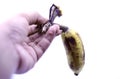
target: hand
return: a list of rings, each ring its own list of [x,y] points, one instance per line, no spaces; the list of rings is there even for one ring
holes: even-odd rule
[[[26,72],[34,66],[34,65],[43,54],[50,44],[54,38],[56,36],[60,34],[61,34],[61,30],[60,30],[58,25],[55,25],[51,26],[45,34],[41,35],[38,33],[36,33],[30,36],[28,36],[28,34],[34,31],[37,26],[46,22],[47,20],[37,13],[33,13],[29,14],[21,14],[15,17],[0,25],[1,29],[0,32],[0,44],[1,42],[0,49],[0,58],[2,57],[3,59],[2,61],[0,60],[0,64],[2,62],[0,65],[0,76],[2,75],[1,72],[3,71],[5,72],[4,75],[9,72],[14,73],[22,73]],[[7,66],[2,66],[2,65],[6,65]]]

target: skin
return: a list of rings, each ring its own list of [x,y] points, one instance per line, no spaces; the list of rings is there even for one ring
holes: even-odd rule
[[[32,68],[34,67],[35,63],[39,60],[51,43],[54,38],[60,34],[61,34],[62,31],[59,29],[59,25],[55,25],[51,26],[45,34],[41,35],[37,33],[34,34],[29,36],[27,35],[35,31],[35,27],[36,27],[41,24],[45,23],[48,20],[44,18],[39,14],[35,12],[35,13],[24,14],[20,14],[16,16],[1,24],[0,25],[0,79],[10,79],[12,75],[13,74],[15,73],[20,74],[24,73],[28,71]]]

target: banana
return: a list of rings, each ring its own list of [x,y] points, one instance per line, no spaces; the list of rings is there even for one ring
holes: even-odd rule
[[[85,63],[85,53],[83,43],[78,33],[72,29],[64,29],[64,27],[62,27],[63,31],[63,33],[61,35],[62,40],[65,48],[68,62],[68,64],[70,68],[71,70],[72,68],[72,70],[76,76],[77,76],[82,69]]]

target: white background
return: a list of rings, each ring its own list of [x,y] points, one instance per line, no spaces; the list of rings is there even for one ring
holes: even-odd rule
[[[85,49],[86,55],[85,65],[83,69],[80,73],[78,77],[74,76],[72,71],[69,68],[67,62],[65,51],[60,36],[56,37],[46,52],[38,62],[33,69],[26,73],[21,75],[15,75],[14,74],[13,79],[120,79],[120,4],[119,0],[0,0],[0,22],[4,22],[7,18],[17,14],[18,13],[22,12],[37,11],[42,15],[47,18],[48,18],[49,8],[52,4],[53,3],[57,5],[62,9],[63,15],[62,17],[58,18],[56,18],[55,22],[65,25],[69,26],[71,28],[77,30],[80,35],[83,41]]]

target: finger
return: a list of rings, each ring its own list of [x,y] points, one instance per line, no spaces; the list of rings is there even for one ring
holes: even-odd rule
[[[60,35],[62,32],[62,30],[58,30],[56,34],[56,36]]]
[[[44,52],[43,52],[42,48],[41,48],[38,46],[33,42],[32,42],[27,45],[31,46],[33,48],[36,54],[37,58],[37,60],[42,56]]]
[[[41,36],[38,37],[40,38],[35,39],[34,42],[36,45],[45,37],[45,35],[41,35]]]
[[[62,29],[61,31],[59,25],[55,24],[49,28],[45,36],[45,38],[49,40],[50,41],[52,41],[53,38],[58,35],[62,33]]]
[[[36,30],[37,26],[38,25],[31,25],[27,28],[29,28],[28,33],[29,33],[28,36],[29,36],[36,33],[37,29]]]
[[[37,39],[43,36],[38,33],[34,33],[36,34],[31,35],[27,38],[29,38],[29,41],[26,43],[33,42]]]
[[[44,18],[38,13],[36,12],[32,13],[23,13],[19,15],[23,17],[25,18],[26,18],[26,19],[30,25],[35,24],[39,25],[44,23],[48,20]]]
[[[34,50],[33,51],[33,47],[32,49],[31,47],[26,44],[28,43],[23,43],[23,45],[21,46],[23,46],[25,50],[27,50],[29,55],[33,58],[34,62],[37,62],[37,56]]]
[[[41,49],[44,53],[49,46],[51,42],[52,41],[47,40],[49,39],[43,38],[40,42],[39,41],[37,45],[40,49],[41,47]]]

